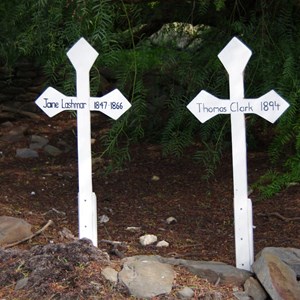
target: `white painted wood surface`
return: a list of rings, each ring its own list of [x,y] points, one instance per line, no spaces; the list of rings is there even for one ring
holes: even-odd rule
[[[252,54],[251,50],[247,47],[237,38],[233,38],[219,54],[218,56],[227,71],[229,75],[229,83],[230,99],[224,100],[219,99],[203,90],[189,103],[187,107],[195,116],[201,122],[205,122],[211,118],[219,114],[231,114],[231,120],[232,150],[233,172],[234,212],[235,240],[236,267],[249,271],[254,260],[252,202],[248,197],[246,136],[245,121],[244,113],[254,113],[273,123],[280,117],[290,105],[273,90],[258,99],[244,99],[244,70]]]
[[[97,199],[92,187],[92,168],[90,110],[101,111],[101,112],[116,120],[132,106],[123,95],[117,89],[102,97],[90,97],[90,84],[89,73],[98,55],[97,51],[83,38],[82,38],[66,53],[76,71],[76,83],[77,97],[67,97],[50,86],[35,102],[50,118],[64,110],[77,110],[77,135],[78,157],[78,184],[79,188],[78,195],[79,238],[90,238],[96,247],[98,243],[97,232]]]

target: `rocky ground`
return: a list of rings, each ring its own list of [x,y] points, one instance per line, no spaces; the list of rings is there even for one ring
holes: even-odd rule
[[[98,225],[99,248],[110,254],[110,262],[116,269],[120,268],[120,259],[106,240],[123,242],[125,246],[119,250],[126,257],[139,254],[157,254],[162,256],[188,259],[220,261],[235,265],[232,194],[232,170],[230,154],[225,154],[215,176],[208,181],[202,180],[203,166],[194,163],[192,156],[193,148],[180,158],[163,158],[159,145],[143,144],[132,147],[131,161],[126,164],[122,170],[105,175],[104,170],[108,162],[101,159],[95,159],[93,167],[93,186],[98,202],[98,217],[107,216],[110,221]],[[0,215],[23,218],[33,225],[33,232],[37,231],[51,219],[54,223],[39,235],[12,248],[16,251],[26,250],[45,245],[72,242],[72,235],[78,236],[77,185],[76,119],[71,114],[63,113],[54,118],[42,117],[38,120],[26,118],[0,124],[0,165],[1,171],[0,184]],[[26,289],[15,290],[15,282],[27,273],[33,271],[28,264],[28,253],[24,252],[22,257],[12,255],[5,263],[0,261],[1,274],[8,274],[4,285],[0,283],[0,299],[128,299],[126,292],[107,283],[100,275],[101,270],[109,263],[104,259],[93,259],[82,262],[78,259],[56,260],[55,268],[56,272],[47,275],[47,280]],[[268,200],[261,200],[256,190],[249,196],[253,200],[255,253],[268,246],[300,248],[300,223],[297,219],[300,215],[300,185],[294,185]],[[188,273],[184,268],[178,267],[176,271],[176,285],[172,294],[159,299],[176,299],[176,289],[186,285],[191,286],[195,289],[198,299],[213,299],[211,295],[218,292],[225,299],[233,299],[233,286],[213,285]],[[16,158],[16,151],[29,146],[32,135],[46,137],[50,144],[63,151],[59,156],[53,156],[42,149],[38,150],[38,158]],[[265,149],[261,152],[248,152],[248,177],[250,186],[270,167]],[[101,135],[108,127],[103,118],[96,115],[91,123],[94,141],[93,148],[94,158],[102,150],[99,148]],[[145,233],[156,235],[159,240],[166,240],[170,247],[140,246],[139,237]],[[171,224],[165,223],[168,217],[175,217],[178,222]],[[126,230],[130,226],[141,227],[140,231],[134,232]]]

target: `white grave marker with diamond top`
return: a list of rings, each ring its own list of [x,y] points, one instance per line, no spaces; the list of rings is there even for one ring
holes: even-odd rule
[[[41,96],[36,100],[36,104],[50,117],[51,117],[65,110],[77,110],[77,127],[78,161],[78,177],[79,187],[78,198],[79,230],[79,238],[87,238],[91,239],[94,245],[97,246],[97,204],[96,196],[92,189],[92,170],[91,147],[91,139],[90,110],[99,111],[116,120],[132,106],[117,88],[103,97],[90,97],[90,93],[89,72],[98,55],[97,51],[83,38],[82,38],[66,53],[76,71],[76,81],[77,97],[68,97],[51,87],[47,88]]]
[[[248,197],[246,146],[245,121],[244,113],[253,113],[258,115],[273,123],[280,117],[290,105],[273,90],[257,99],[244,99],[244,88],[243,73],[248,61],[252,54],[251,50],[236,38],[233,38],[219,54],[218,57],[229,74],[230,100],[222,100],[217,98],[203,90],[189,103],[187,107],[195,116],[200,122],[204,122],[219,114],[231,114],[232,148],[233,172],[234,198],[234,209],[236,266],[241,269],[250,270],[252,264],[254,259],[253,240],[252,205],[251,201]]]

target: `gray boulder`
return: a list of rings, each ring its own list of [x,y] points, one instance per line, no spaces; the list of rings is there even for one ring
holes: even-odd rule
[[[300,250],[293,248],[274,248],[270,247],[262,250],[258,255],[252,267],[258,279],[273,300],[296,300],[300,299],[300,285],[297,279],[300,261]]]
[[[184,266],[192,273],[202,278],[207,279],[210,283],[217,284],[215,283],[224,284],[230,284],[238,286],[242,286],[245,282],[252,274],[251,272],[245,270],[239,269],[235,267],[221,262],[209,261],[199,261],[180,259],[169,258],[157,257],[161,262],[168,263],[172,265],[180,265]]]
[[[266,292],[259,282],[255,279],[255,278],[251,277],[247,279],[244,285],[244,289],[246,294],[253,299],[258,300],[264,300],[268,298],[268,296]]]
[[[174,277],[174,271],[172,266],[149,259],[145,258],[140,260],[139,259],[128,261],[124,263],[123,268],[118,275],[119,282],[127,288],[131,295],[140,298],[144,298],[149,299],[156,296],[163,294],[169,294],[172,288]]]
[[[245,270],[237,269],[236,267],[220,262],[208,261],[210,262],[200,261],[188,261],[184,264],[190,272],[202,278],[206,278],[210,283],[230,284],[240,286],[244,284],[247,279],[251,276],[251,273]]]
[[[13,217],[7,216],[0,216],[0,246],[3,245],[13,243],[28,237],[32,234],[31,229],[31,225],[27,222],[25,220]]]
[[[128,287],[132,295],[139,295],[139,297],[147,297],[142,293],[146,288],[148,297],[161,293],[169,293],[171,289],[172,276],[170,275],[168,283],[168,288],[158,293],[154,292],[157,289],[154,284],[149,284],[148,275],[150,274],[156,281],[155,284],[162,284],[159,273],[156,275],[151,275],[153,274],[149,271],[157,266],[168,266],[167,269],[170,270],[171,265],[178,266],[184,266],[192,273],[200,277],[205,279],[214,284],[229,284],[237,286],[242,286],[245,282],[245,281],[253,274],[247,271],[238,269],[225,263],[215,262],[197,261],[163,257],[155,255],[149,256],[143,255],[125,258],[123,261],[125,267],[119,274],[119,280]],[[133,293],[133,287],[137,286],[142,290],[137,293],[136,289]],[[146,273],[146,274],[139,275],[143,267]],[[135,278],[140,278],[136,281],[135,283]]]

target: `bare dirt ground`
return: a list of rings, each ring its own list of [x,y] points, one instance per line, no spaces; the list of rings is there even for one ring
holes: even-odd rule
[[[232,190],[232,169],[230,153],[225,154],[215,176],[208,181],[202,180],[203,167],[193,161],[192,149],[180,158],[162,158],[160,146],[141,143],[131,149],[131,161],[127,163],[121,171],[116,171],[104,176],[104,169],[107,164],[105,160],[96,161],[93,167],[93,189],[97,196],[99,217],[105,215],[109,217],[109,222],[98,224],[99,248],[110,252],[112,247],[101,240],[121,241],[127,244],[122,251],[125,256],[144,254],[154,254],[188,259],[220,261],[235,265]],[[42,116],[40,120],[24,119],[11,121],[15,127],[23,125],[27,127],[25,137],[17,142],[0,142],[1,155],[0,162],[0,215],[5,215],[23,218],[33,225],[34,233],[51,219],[55,223],[41,234],[26,242],[14,247],[14,249],[28,250],[34,246],[60,243],[70,241],[61,233],[65,227],[74,235],[78,236],[78,223],[77,194],[78,190],[76,132],[76,119],[66,112],[57,117],[51,119]],[[294,185],[268,200],[261,200],[256,190],[249,196],[253,200],[255,253],[268,246],[300,248],[300,220],[291,221],[287,219],[300,217],[300,185]],[[129,299],[125,292],[114,288],[101,278],[100,272],[104,265],[101,261],[92,261],[84,267],[78,266],[63,277],[49,282],[42,298],[38,292],[31,290],[14,290],[15,282],[5,286],[0,286],[0,299]],[[214,286],[201,279],[189,274],[183,268],[177,268],[176,285],[172,294],[167,297],[163,296],[159,299],[176,299],[175,291],[186,285],[193,286],[196,299],[211,299],[204,296],[214,292],[220,292],[224,299],[233,299],[231,286]],[[29,146],[29,137],[33,134],[47,137],[52,145],[59,146],[59,141],[65,141],[71,150],[56,157],[50,157],[41,150],[39,158],[23,159],[15,157],[16,149]],[[262,152],[248,153],[248,179],[250,186],[270,167],[266,153],[262,148]],[[106,130],[106,124],[99,115],[93,118],[92,133],[95,142],[92,148],[95,156],[101,151],[100,146],[101,131]],[[139,236],[146,233],[157,235],[159,240],[165,240],[171,244],[168,248],[158,248],[154,246],[142,247],[139,243]],[[86,292],[92,283],[102,286],[96,296],[94,291]],[[116,268],[120,267],[120,258],[111,253],[111,260]],[[130,226],[142,227],[136,234],[125,229]],[[177,223],[168,225],[165,220],[171,216],[177,219]],[[0,125],[0,137],[11,129]],[[1,272],[11,265],[0,262]],[[71,275],[73,284],[66,283]],[[278,213],[283,219],[271,213]]]

